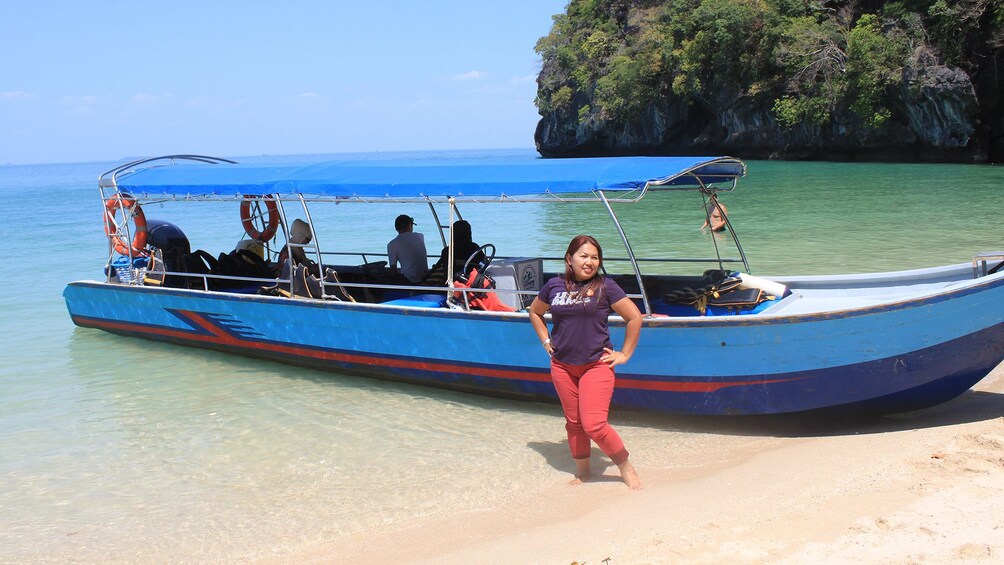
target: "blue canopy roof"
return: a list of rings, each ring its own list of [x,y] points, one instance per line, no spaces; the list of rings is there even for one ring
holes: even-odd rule
[[[102,176],[102,186],[117,186],[120,191],[137,195],[234,195],[299,194],[322,197],[403,198],[430,197],[491,198],[554,194],[587,193],[593,191],[626,191],[663,186],[680,188],[734,181],[745,174],[746,168],[742,161],[729,157],[606,157],[598,158],[540,159],[514,158],[493,159],[363,160],[274,165],[190,162],[168,165],[145,162],[123,167]]]

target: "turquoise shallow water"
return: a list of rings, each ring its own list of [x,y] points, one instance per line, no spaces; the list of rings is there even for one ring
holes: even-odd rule
[[[60,294],[67,281],[100,277],[105,245],[95,178],[116,163],[0,166],[0,187],[7,198],[0,229],[2,337],[0,419],[0,562],[215,562],[269,555],[355,532],[405,523],[414,517],[497,505],[515,496],[562,483],[569,471],[560,412],[553,406],[504,401],[327,374],[75,328],[68,319]],[[1004,168],[984,166],[753,162],[738,190],[723,196],[755,274],[831,273],[894,270],[968,261],[975,251],[1004,248]],[[462,208],[479,243],[494,242],[502,255],[560,255],[570,236],[584,231],[599,236],[609,256],[624,256],[605,211],[595,205],[498,205]],[[725,460],[770,438],[686,431],[673,419],[614,415],[639,469],[675,469],[710,452]],[[616,206],[637,252],[681,257],[704,254],[712,236],[699,231],[700,201],[689,195],[651,195],[642,206]],[[380,253],[392,233],[393,216],[403,212],[415,216],[432,250],[437,247],[426,207],[383,207],[375,217],[366,206],[340,206],[324,220],[331,245]],[[146,208],[147,216],[171,220],[184,228],[195,246],[216,252],[231,248],[242,233],[236,211],[219,204],[185,212],[167,204]]]

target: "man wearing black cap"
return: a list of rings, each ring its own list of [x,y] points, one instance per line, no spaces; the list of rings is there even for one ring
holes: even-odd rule
[[[395,225],[398,235],[387,244],[388,264],[393,271],[397,271],[397,264],[400,263],[400,271],[410,282],[417,283],[422,281],[428,269],[428,254],[424,240],[424,234],[412,231],[415,224],[413,217],[402,214],[396,218]]]

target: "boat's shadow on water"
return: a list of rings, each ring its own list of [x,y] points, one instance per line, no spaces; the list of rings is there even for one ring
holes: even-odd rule
[[[798,438],[882,433],[969,423],[1004,417],[1004,390],[997,392],[971,389],[951,401],[921,410],[896,414],[882,414],[842,411],[838,408],[790,414],[743,416],[702,416],[670,415],[644,411],[613,409],[610,416],[611,424],[643,427],[671,432]],[[299,371],[283,371],[281,376],[318,382],[338,382],[340,386],[399,393],[466,405],[472,408],[561,417],[561,409],[559,403],[494,397],[481,394],[356,375],[346,375],[308,369]],[[553,445],[547,442],[538,445],[527,443],[551,463],[553,457],[567,462],[567,446],[563,441]],[[991,388],[1000,390],[1004,379],[1004,363],[984,379],[984,383],[993,382]],[[595,448],[594,455],[603,455]]]
[[[886,433],[987,421],[1004,417],[1004,393],[970,390],[958,398],[937,406],[913,412],[887,415],[848,414],[831,411],[810,413],[727,417],[669,416],[659,414],[621,411],[610,418],[613,427],[632,426],[659,429],[669,433],[694,433],[752,437],[803,438]],[[560,471],[574,473],[575,469],[569,456],[567,442],[560,441],[529,441],[526,446],[544,458],[548,466]],[[621,482],[616,467],[599,449],[593,447],[591,455],[595,470],[590,482]]]
[[[667,432],[798,438],[882,433],[972,423],[1004,417],[1004,363],[995,369],[977,387],[946,403],[913,412],[887,415],[842,412],[837,409],[789,414],[746,416],[677,416],[648,412],[617,409],[612,410],[610,420],[614,426],[632,426],[663,430]],[[378,393],[393,393],[440,400],[489,411],[507,411],[561,418],[561,407],[555,403],[505,399],[368,377],[333,373],[246,358],[229,353],[183,347],[133,338],[110,337],[99,332],[75,328],[69,343],[70,366],[83,375],[93,376],[97,369],[108,367],[107,359],[91,354],[95,347],[115,344],[119,362],[142,367],[153,359],[178,361],[197,360],[216,365],[224,373],[262,372],[265,378],[283,378],[330,384]],[[567,467],[567,447],[564,442],[532,442],[527,445],[537,451],[558,469]],[[151,376],[166,372],[159,364],[157,371],[150,370]]]
[[[864,413],[845,413],[835,409],[791,414],[725,417],[721,416],[670,416],[639,412],[621,413],[614,422],[627,425],[658,428],[668,431],[736,435],[798,438],[883,433],[979,422],[1004,417],[1004,393],[970,390],[959,397],[943,404],[912,412],[884,415]]]

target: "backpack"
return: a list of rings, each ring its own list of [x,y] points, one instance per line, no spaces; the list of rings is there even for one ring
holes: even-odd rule
[[[738,288],[742,281],[740,277],[726,270],[710,269],[704,272],[703,277],[698,286],[694,287],[677,289],[666,293],[663,297],[666,303],[693,305],[701,314],[705,313],[709,300],[718,299],[723,295]]]

